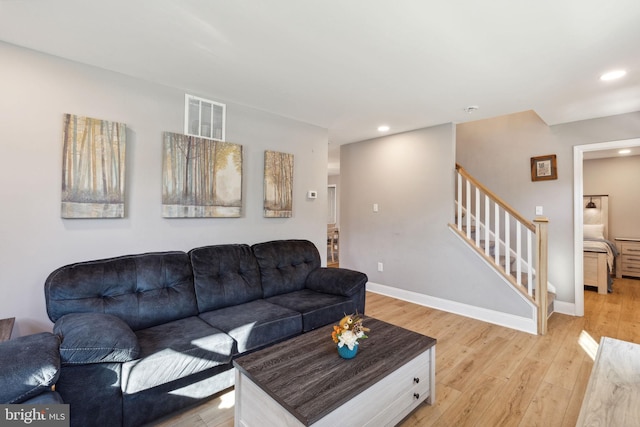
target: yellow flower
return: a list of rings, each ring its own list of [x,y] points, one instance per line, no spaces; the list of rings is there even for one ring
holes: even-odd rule
[[[334,329],[331,335],[334,342],[337,343],[339,342],[338,336],[341,332],[341,329],[337,326],[333,326]]]

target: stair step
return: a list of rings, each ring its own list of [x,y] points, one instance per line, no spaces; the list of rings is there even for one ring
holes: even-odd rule
[[[504,256],[500,256],[499,259],[499,265],[505,268],[505,263],[506,257]],[[515,262],[516,258],[517,257],[511,256],[509,258],[510,262],[508,263],[511,265]]]
[[[489,246],[490,248],[494,248],[495,246],[495,242],[494,240],[490,240],[489,242]],[[481,248],[484,248],[485,246],[485,240],[480,240],[479,243]]]
[[[529,286],[528,285],[528,276],[527,272],[522,272],[521,277],[521,285],[525,287]],[[512,270],[511,272],[510,270],[511,277],[512,275],[517,282],[517,278],[516,276],[517,272]]]
[[[556,294],[551,292],[547,292],[547,317],[549,317],[554,311],[554,302],[556,298]],[[535,288],[533,291],[533,296],[535,300]]]
[[[475,235],[476,227],[475,225],[471,225],[470,228],[470,232],[473,236],[474,233]],[[465,231],[465,235],[466,233],[467,227],[466,225],[462,225],[462,230]]]

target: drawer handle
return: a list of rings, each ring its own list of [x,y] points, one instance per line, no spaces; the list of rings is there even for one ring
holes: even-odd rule
[[[415,399],[419,399],[420,397],[419,393],[414,393],[413,395]]]
[[[414,383],[418,384],[420,381],[421,380],[417,377],[416,377],[413,379]]]

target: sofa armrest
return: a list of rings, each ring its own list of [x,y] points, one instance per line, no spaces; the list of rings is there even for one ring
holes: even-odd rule
[[[312,271],[308,276],[305,284],[306,288],[319,292],[350,297],[356,294],[365,287],[368,277],[364,273],[342,268],[328,268],[322,267]]]
[[[73,313],[62,316],[54,325],[54,333],[61,337],[60,354],[62,364],[83,364],[132,361],[138,357],[140,349],[137,337],[128,325],[121,319],[113,315],[98,313]]]
[[[51,389],[59,377],[60,369],[60,359],[58,351],[59,341],[57,337],[48,332],[44,332],[18,338],[0,343],[0,385],[0,404],[15,404],[24,402],[29,399]]]

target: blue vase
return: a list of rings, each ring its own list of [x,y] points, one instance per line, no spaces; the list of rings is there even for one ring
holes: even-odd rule
[[[346,359],[350,359],[355,357],[357,353],[358,348],[358,344],[356,344],[351,351],[347,345],[343,345],[342,347],[338,346],[337,349],[338,349],[338,353],[342,358]]]

